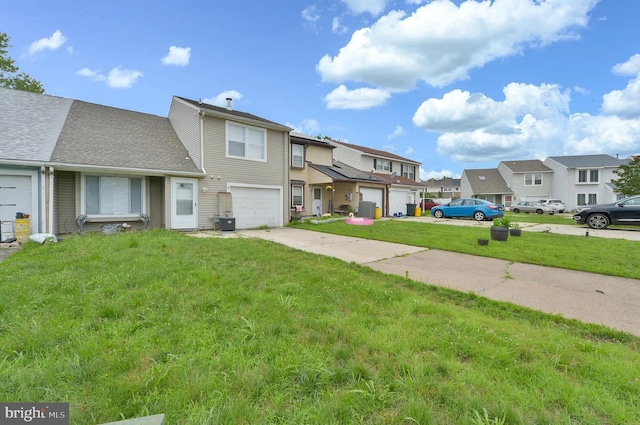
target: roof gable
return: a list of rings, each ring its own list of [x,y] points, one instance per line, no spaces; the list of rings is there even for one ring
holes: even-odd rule
[[[28,161],[49,161],[73,100],[64,98],[10,89],[0,88],[0,159]]]
[[[501,164],[508,168],[514,173],[537,172],[552,172],[553,170],[545,165],[544,165],[542,161],[535,159],[537,160],[530,160],[508,161],[502,161]]]
[[[498,170],[499,169],[469,169],[462,172],[466,176],[474,194],[509,194],[513,193]]]
[[[551,156],[547,158],[552,160],[568,168],[589,167],[618,167],[629,162],[629,159],[618,159],[606,154],[599,154],[595,155],[560,156]]]
[[[206,114],[210,114],[224,119],[235,120],[243,122],[251,122],[255,125],[259,125],[265,127],[287,132],[291,132],[291,128],[263,118],[249,113],[220,107],[197,101],[192,100],[177,96],[173,98],[184,102],[198,109]]]
[[[178,138],[168,118],[79,101],[74,101],[70,109],[56,146],[51,157],[52,161],[72,166],[102,167],[196,173],[201,172],[189,156],[187,150]]]
[[[407,158],[402,157],[398,155],[384,151],[366,147],[349,143],[342,142],[329,139],[331,144],[333,143],[359,151],[367,155],[386,158],[413,164],[418,165],[421,163]]]

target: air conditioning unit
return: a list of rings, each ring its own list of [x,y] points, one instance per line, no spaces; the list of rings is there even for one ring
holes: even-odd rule
[[[230,218],[224,217],[223,219],[222,216],[219,220],[219,230],[222,231],[235,231],[235,218]]]

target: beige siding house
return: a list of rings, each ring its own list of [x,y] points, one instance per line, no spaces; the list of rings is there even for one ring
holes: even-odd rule
[[[169,119],[182,142],[203,172],[204,176],[189,182],[179,178],[172,179],[171,191],[177,194],[187,186],[194,190],[194,196],[198,198],[197,211],[197,226],[201,229],[216,229],[222,218],[234,218],[236,228],[243,229],[264,226],[282,226],[289,217],[289,136],[290,128],[247,113],[233,110],[230,98],[227,109],[179,97],[174,97],[170,106]],[[187,228],[191,225],[176,215],[177,208],[172,208],[173,214],[166,217],[172,228]]]

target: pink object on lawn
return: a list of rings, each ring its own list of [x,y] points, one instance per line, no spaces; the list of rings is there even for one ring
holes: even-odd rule
[[[349,217],[345,220],[346,224],[359,225],[372,225],[374,224],[374,220],[369,218],[361,217],[354,217],[353,213],[349,213]]]

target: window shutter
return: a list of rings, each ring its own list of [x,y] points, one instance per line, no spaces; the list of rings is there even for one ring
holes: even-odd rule
[[[392,161],[389,161],[389,171],[390,173],[393,172],[392,165]]]
[[[376,170],[377,168],[377,161],[375,157],[373,160],[373,169]]]

